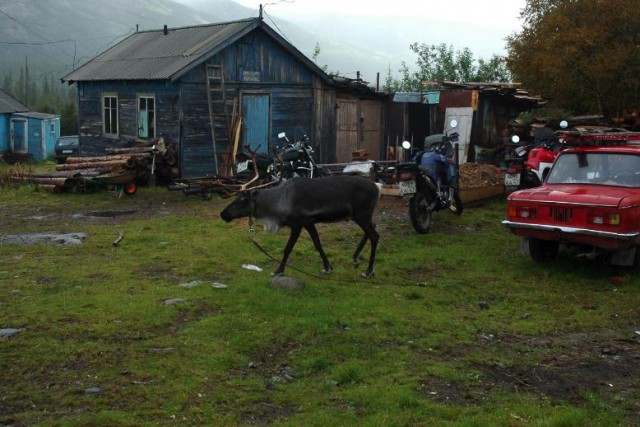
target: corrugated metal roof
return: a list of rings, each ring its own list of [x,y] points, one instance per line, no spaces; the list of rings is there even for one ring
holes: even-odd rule
[[[242,20],[215,24],[168,29],[148,31],[137,32],[64,77],[64,81],[72,82],[79,81],[135,80],[159,80],[176,79],[193,66],[207,59],[237,39],[260,25],[261,19],[253,18]]]
[[[23,112],[19,113],[16,113],[15,116],[20,117],[22,117],[38,119],[44,120],[45,119],[54,119],[60,117],[60,115],[56,114],[45,113],[35,112]]]
[[[30,110],[17,100],[9,95],[9,94],[0,89],[0,114],[13,113],[22,112],[26,112]]]

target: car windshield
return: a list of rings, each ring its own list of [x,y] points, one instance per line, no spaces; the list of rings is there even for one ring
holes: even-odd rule
[[[76,138],[61,138],[57,141],[57,145],[60,147],[65,147],[70,146],[77,145],[78,141],[78,139]]]
[[[573,152],[561,154],[556,160],[545,183],[552,184],[564,184],[568,183],[589,184],[608,185],[628,187],[640,187],[640,156],[632,154],[612,153],[596,153]]]

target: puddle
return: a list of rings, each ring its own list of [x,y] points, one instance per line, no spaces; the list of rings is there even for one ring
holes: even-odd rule
[[[24,234],[0,235],[0,244],[38,244],[61,245],[63,246],[77,244],[81,244],[88,235],[85,233],[26,233]]]
[[[91,211],[87,213],[81,214],[73,214],[73,218],[93,217],[94,218],[112,218],[129,215],[136,213],[138,211],[135,209],[131,210],[118,210],[96,211]]]

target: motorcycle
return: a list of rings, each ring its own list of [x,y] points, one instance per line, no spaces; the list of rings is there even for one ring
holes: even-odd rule
[[[268,169],[274,160],[268,154],[264,153],[254,152],[247,146],[244,150],[236,154],[235,158],[236,162],[236,170],[235,177],[241,181],[249,181],[254,175],[253,156],[255,155],[259,177],[259,183],[264,183],[272,179],[270,175],[269,176]]]
[[[504,160],[504,168],[505,172],[504,179],[505,190],[508,193],[524,188],[531,188],[537,186],[531,177],[534,176],[527,173],[526,166],[528,155],[532,147],[529,145],[517,145],[521,142],[519,136],[515,135],[510,138],[514,146],[507,147],[507,153]]]
[[[547,127],[543,127],[536,131],[533,145],[520,145],[515,148],[514,152],[515,156],[506,159],[506,171],[504,179],[505,188],[508,193],[512,192],[518,189],[529,188],[540,186],[546,177],[561,148],[561,143],[553,130]],[[514,135],[511,139],[514,144],[518,144],[520,140],[518,136]],[[563,121],[559,123],[562,130],[568,126],[567,121]]]
[[[283,132],[278,134],[278,138],[284,142],[275,147],[273,154],[273,161],[267,169],[267,173],[275,180],[280,181],[298,177],[304,177],[315,178],[330,175],[328,171],[318,166],[313,159],[313,149],[309,142],[309,137],[305,135],[297,141],[292,142],[287,138],[286,133]]]
[[[459,190],[459,175],[458,144],[452,145],[459,139],[459,135],[456,131],[450,134],[446,133],[433,135],[426,137],[423,150],[415,152],[411,157],[411,161],[399,164],[397,168],[397,179],[400,195],[409,200],[409,215],[413,226],[417,233],[423,234],[429,232],[433,212],[446,209],[458,215],[463,213],[463,205]],[[405,150],[411,150],[411,143],[405,140],[402,145]],[[449,131],[455,129],[458,124],[456,120],[451,120]]]
[[[247,146],[244,151],[236,154],[236,177],[241,180],[247,180],[254,176],[253,154],[256,158],[259,177],[259,183],[265,183],[271,181],[285,181],[290,178],[301,177],[308,177],[312,178],[329,175],[328,171],[318,166],[313,159],[313,150],[309,142],[309,138],[305,135],[299,140],[291,143],[284,132],[277,135],[282,142],[275,147],[270,154],[262,153],[254,152]]]

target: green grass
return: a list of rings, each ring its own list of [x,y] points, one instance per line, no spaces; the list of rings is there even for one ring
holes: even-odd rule
[[[381,238],[375,278],[363,281],[349,259],[360,234],[355,225],[336,224],[319,226],[321,238],[334,269],[330,276],[318,277],[322,262],[305,234],[292,254],[291,264],[313,277],[288,268],[287,274],[304,280],[306,287],[297,291],[274,290],[266,285],[277,264],[255,248],[249,239],[246,222],[223,223],[217,216],[227,201],[216,198],[206,201],[159,189],[140,189],[136,196],[117,199],[105,191],[85,195],[51,194],[29,187],[0,189],[0,234],[36,232],[85,232],[89,236],[81,246],[0,245],[0,328],[25,328],[20,334],[0,341],[0,424],[19,425],[235,425],[239,424],[404,426],[409,425],[530,425],[551,426],[616,425],[639,422],[637,372],[633,359],[638,344],[633,339],[639,313],[638,278],[603,265],[573,261],[562,253],[557,261],[540,267],[518,253],[519,241],[499,224],[505,208],[503,199],[468,208],[461,217],[438,212],[432,234],[415,235],[404,212],[396,213],[385,207],[378,221]],[[258,230],[255,238],[278,259],[286,240],[286,231],[272,236]],[[114,217],[86,217],[89,212],[136,211]],[[194,280],[206,282],[189,290],[178,285]],[[264,272],[242,269],[242,263],[258,264]],[[180,297],[184,302],[167,306],[163,301]],[[209,282],[225,283],[227,289],[214,289]],[[114,247],[120,229],[124,239]]]

